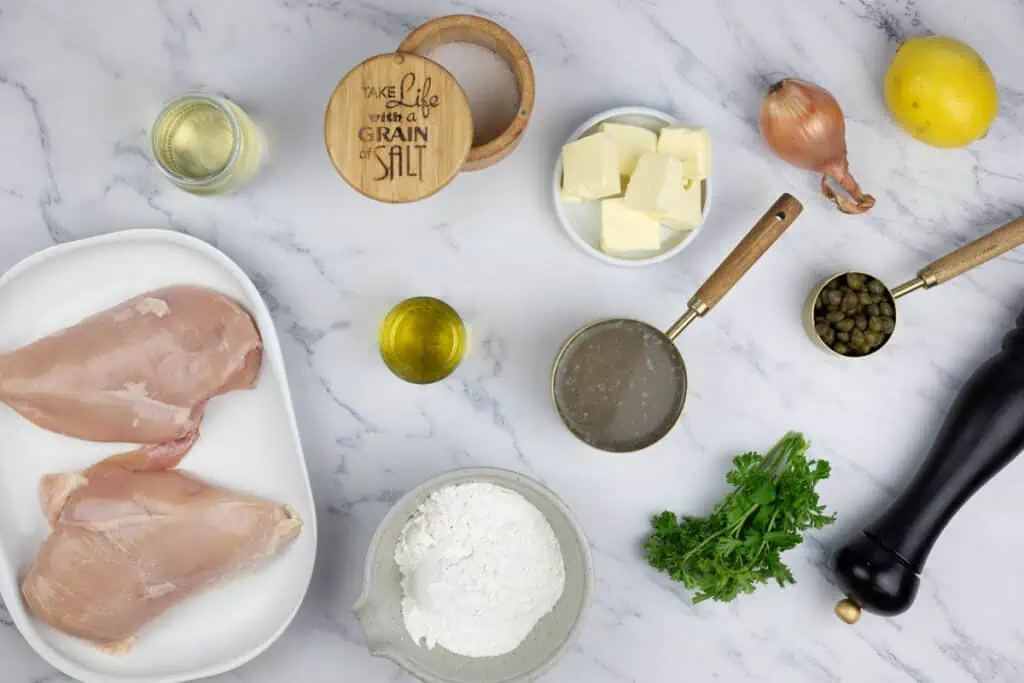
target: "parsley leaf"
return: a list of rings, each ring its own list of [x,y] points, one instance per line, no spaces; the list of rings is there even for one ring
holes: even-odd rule
[[[830,475],[828,461],[806,459],[809,444],[801,433],[789,432],[766,454],[746,453],[733,458],[733,468],[724,478],[735,489],[716,504],[709,518],[680,517],[667,510],[651,519],[653,530],[645,545],[648,563],[694,592],[694,604],[710,599],[727,603],[741,594],[751,594],[758,586],[774,581],[781,587],[795,583],[792,573],[780,558],[781,553],[799,545],[804,530],[821,528],[835,521],[835,515],[827,513],[815,490],[816,485]]]

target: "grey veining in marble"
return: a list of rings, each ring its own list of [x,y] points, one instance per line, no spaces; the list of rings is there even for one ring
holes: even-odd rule
[[[541,0],[95,0],[0,0],[0,269],[52,243],[130,227],[164,227],[196,234],[234,257],[259,285],[279,325],[322,522],[319,560],[309,598],[291,628],[265,655],[217,682],[262,683],[406,682],[394,664],[368,655],[349,608],[359,590],[363,555],[375,526],[397,496],[432,475],[464,465],[501,465],[543,480],[573,508],[593,541],[597,576],[596,598],[578,642],[545,680],[602,683],[700,681],[959,683],[1024,681],[1024,599],[1018,589],[1024,571],[1023,464],[1011,465],[966,506],[935,547],[915,609],[896,619],[867,618],[851,629],[830,612],[838,594],[826,569],[831,550],[898,491],[966,375],[993,350],[1024,304],[1023,250],[946,284],[901,300],[899,336],[871,362],[846,363],[821,353],[805,338],[798,315],[809,288],[830,272],[858,266],[895,285],[931,259],[1024,211],[1024,5],[1018,0],[801,0],[797,1]],[[370,55],[392,50],[411,28],[431,17],[460,11],[494,17],[522,41],[538,75],[535,113],[522,146],[499,167],[458,177],[444,192],[411,206],[387,206],[362,199],[335,175],[322,146],[323,111],[330,91],[347,70]],[[678,258],[649,270],[614,270],[578,252],[557,228],[549,197],[550,167],[564,138],[582,119],[621,103],[654,106],[710,128],[714,145],[716,204],[704,233]],[[806,203],[804,216],[718,308],[681,337],[692,386],[684,421],[670,437],[639,456],[608,456],[589,451],[562,429],[548,399],[549,366],[560,341],[582,322],[621,314],[668,326],[692,292],[767,206],[785,190]],[[691,604],[682,590],[646,567],[639,550],[652,511],[704,512],[724,490],[722,475],[736,452],[767,447],[789,429],[804,430],[835,471],[822,493],[840,520],[787,556],[800,583],[785,590],[768,588],[730,605]],[[914,141],[894,125],[881,100],[881,75],[900,40],[927,32],[954,34],[982,52],[1000,84],[1001,110],[987,138],[964,150],[937,150]],[[264,129],[272,154],[258,180],[237,195],[199,199],[171,188],[151,165],[147,128],[164,98],[197,86],[222,91],[244,106]],[[878,205],[864,217],[842,217],[817,194],[817,178],[774,159],[760,142],[755,119],[765,85],[788,74],[820,82],[835,94],[847,114],[851,169]],[[473,330],[470,356],[452,379],[421,388],[394,380],[376,356],[376,328],[387,309],[401,297],[439,295],[461,312]],[[0,660],[8,683],[63,681],[25,645],[0,606]]]

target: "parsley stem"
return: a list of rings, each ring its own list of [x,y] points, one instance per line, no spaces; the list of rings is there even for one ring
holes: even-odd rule
[[[706,545],[711,541],[718,537],[728,533],[732,535],[742,527],[748,517],[757,510],[760,506],[756,504],[749,509],[737,523],[730,527],[725,527],[707,537],[683,556],[680,564],[685,564],[691,556]]]

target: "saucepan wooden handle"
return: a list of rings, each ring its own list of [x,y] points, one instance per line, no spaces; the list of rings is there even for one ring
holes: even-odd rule
[[[1024,243],[1024,217],[1018,217],[995,230],[945,256],[933,262],[918,272],[918,276],[928,287],[943,283],[1009,251]]]
[[[802,204],[794,197],[786,192],[777,200],[699,289],[691,301],[691,307],[702,314],[715,306],[788,228],[802,212]]]

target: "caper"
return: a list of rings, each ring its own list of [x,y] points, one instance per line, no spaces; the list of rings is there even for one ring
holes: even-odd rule
[[[862,273],[848,273],[829,281],[815,300],[813,320],[815,332],[824,343],[839,354],[851,356],[868,355],[885,343],[895,327],[895,308],[886,288],[881,282]]]

